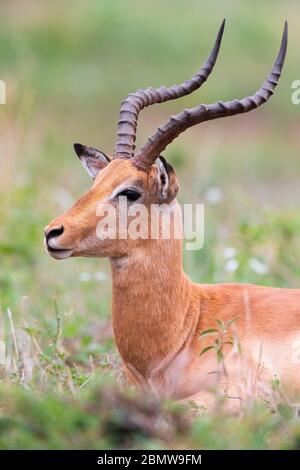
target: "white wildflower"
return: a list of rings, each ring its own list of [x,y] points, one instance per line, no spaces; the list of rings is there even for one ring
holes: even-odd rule
[[[223,254],[224,258],[229,259],[234,258],[236,256],[237,252],[237,250],[235,248],[231,247],[225,247],[223,251]]]
[[[97,271],[95,274],[95,280],[99,281],[103,281],[106,280],[106,273],[101,271]]]
[[[79,276],[80,281],[83,282],[88,282],[92,279],[92,275],[90,273],[86,272],[81,272]]]
[[[269,270],[268,266],[257,258],[251,258],[249,261],[249,266],[256,274],[263,275],[267,274]]]
[[[217,187],[210,187],[212,188],[208,188],[205,194],[205,197],[208,203],[213,204],[217,204],[221,202],[223,198],[223,193],[221,189]]]
[[[239,261],[236,259],[231,259],[227,261],[225,265],[225,271],[228,273],[232,273],[236,271],[238,269],[239,265]]]

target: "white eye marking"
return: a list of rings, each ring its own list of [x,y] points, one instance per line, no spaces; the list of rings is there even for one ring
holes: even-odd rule
[[[128,185],[129,184],[123,183],[120,185],[116,187],[118,188],[115,188],[111,194],[108,199],[110,200],[114,199],[117,195],[117,194],[123,190],[127,189]]]
[[[129,183],[131,182],[126,182],[128,183],[123,183],[116,188],[115,188],[111,194],[108,198],[108,200],[112,200],[120,193],[125,190],[131,190],[137,192],[141,192],[132,185]]]

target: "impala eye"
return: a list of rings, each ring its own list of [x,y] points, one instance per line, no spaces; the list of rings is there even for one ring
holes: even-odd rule
[[[119,193],[117,197],[122,196],[126,197],[129,201],[135,201],[141,197],[141,194],[136,191],[132,190],[123,190],[123,191]]]

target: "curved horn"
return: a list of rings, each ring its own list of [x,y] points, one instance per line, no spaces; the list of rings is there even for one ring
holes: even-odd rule
[[[220,28],[213,48],[208,59],[195,76],[179,85],[175,85],[168,88],[162,87],[158,89],[150,88],[144,90],[140,89],[134,93],[130,93],[126,99],[121,104],[118,126],[117,139],[115,153],[117,157],[133,158],[134,154],[137,122],[139,113],[142,109],[150,105],[163,102],[181,97],[189,94],[200,87],[205,82],[212,71],[217,58],[221,43],[225,24],[224,19]]]
[[[248,112],[262,105],[271,97],[280,77],[285,58],[287,46],[288,29],[287,22],[285,22],[281,45],[277,58],[269,75],[261,87],[254,95],[246,97],[240,100],[236,99],[231,101],[224,102],[220,101],[210,105],[201,104],[200,106],[190,109],[186,109],[182,112],[170,118],[169,121],[157,129],[156,133],[149,138],[147,142],[136,155],[134,159],[137,166],[142,169],[148,169],[164,149],[181,133],[188,128],[205,121]]]

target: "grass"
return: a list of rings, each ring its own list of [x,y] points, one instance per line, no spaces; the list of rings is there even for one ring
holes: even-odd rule
[[[202,90],[189,97],[145,111],[140,120],[138,143],[142,142],[159,123],[185,106],[248,94],[259,85],[271,66],[278,48],[284,19],[289,19],[290,37],[287,63],[278,89],[270,103],[255,113],[242,117],[208,123],[189,131],[171,146],[165,156],[175,165],[181,184],[180,201],[205,203],[205,245],[201,251],[184,253],[184,268],[196,282],[244,281],[286,287],[299,287],[300,248],[298,126],[298,107],[291,103],[291,82],[298,78],[298,47],[296,34],[300,9],[296,2],[272,2],[272,15],[269,4],[256,1],[201,4],[196,0],[167,2],[78,0],[75,8],[70,1],[53,1],[47,5],[31,0],[22,7],[16,0],[1,6],[0,57],[1,77],[7,84],[7,104],[0,107],[0,391],[0,448],[117,448],[121,447],[178,448],[299,448],[300,430],[295,413],[284,400],[254,403],[250,400],[238,419],[227,415],[220,404],[210,416],[203,412],[198,418],[190,419],[192,411],[179,409],[173,403],[161,403],[150,396],[145,403],[126,383],[113,341],[110,323],[111,288],[107,260],[74,259],[58,263],[44,253],[42,230],[46,223],[66,208],[90,186],[72,150],[72,143],[78,141],[99,147],[109,154],[113,149],[119,104],[128,92],[137,88],[179,82],[194,72],[207,55],[221,19],[226,16],[227,24],[221,52],[214,73]]]

